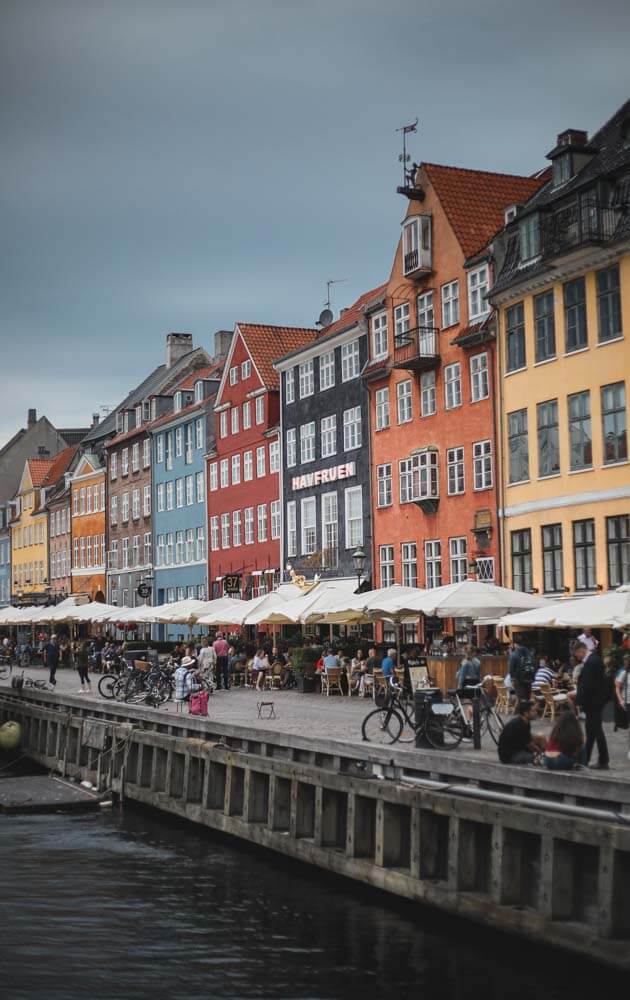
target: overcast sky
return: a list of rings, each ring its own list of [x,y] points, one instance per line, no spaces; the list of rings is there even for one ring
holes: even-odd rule
[[[27,407],[35,406],[59,426],[87,424],[94,409],[117,402],[163,358],[166,331],[184,330],[209,349],[214,331],[238,320],[311,326],[323,306],[327,278],[348,278],[334,290],[334,312],[388,276],[406,202],[394,192],[400,180],[398,126],[419,117],[420,129],[409,145],[414,159],[527,174],[540,167],[558,132],[568,127],[596,130],[629,95],[628,50],[630,7],[626,0],[529,0],[525,3],[506,0],[236,0],[0,0],[1,260],[0,314],[2,329],[0,444],[24,422]]]

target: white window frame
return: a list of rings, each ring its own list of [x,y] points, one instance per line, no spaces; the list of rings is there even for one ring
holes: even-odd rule
[[[393,502],[393,488],[392,463],[385,463],[377,466],[377,507],[382,508],[391,506]]]
[[[457,408],[462,405],[462,387],[461,366],[461,362],[454,362],[444,367],[444,388],[445,410],[451,410]]]
[[[417,542],[403,542],[401,545],[401,570],[402,574],[401,578],[403,586],[414,587],[418,587],[418,573]]]
[[[460,316],[459,291],[459,281],[456,279],[441,286],[442,329],[446,329],[452,326],[459,324]]]
[[[362,428],[361,405],[349,408],[343,412],[343,431],[344,451],[350,451],[362,447]]]
[[[278,440],[270,441],[269,448],[269,470],[270,474],[280,473],[280,443]]]
[[[335,386],[335,351],[331,350],[319,356],[319,385],[320,391],[324,391]]]
[[[412,383],[411,379],[406,379],[396,383],[397,411],[397,421],[399,425],[412,421],[413,417],[412,387]]]
[[[220,437],[224,438],[228,436],[228,413],[227,409],[222,411],[221,411],[219,420],[220,426]]]
[[[180,458],[183,454],[183,426],[178,426],[175,431],[175,456]]]
[[[225,550],[230,548],[230,512],[223,512],[221,515],[221,549]]]
[[[471,401],[474,402],[480,401],[489,397],[489,381],[488,358],[487,352],[482,352],[470,357],[470,363]]]
[[[315,497],[301,498],[301,555],[311,555],[315,553],[317,548],[317,502]],[[306,514],[307,510],[309,513],[309,519],[307,524]],[[312,537],[307,535],[307,531],[312,533]]]
[[[343,384],[356,378],[360,375],[360,353],[359,340],[358,338],[341,346],[341,371],[342,375],[341,380]]]
[[[441,543],[441,539],[432,539],[424,541],[425,575],[425,585],[427,589],[433,589],[442,585],[442,574]]]
[[[489,438],[478,442],[473,442],[473,491],[480,491],[493,488],[493,465],[492,442]]]
[[[487,316],[490,311],[490,305],[484,297],[489,289],[489,265],[486,263],[468,271],[467,276],[468,300],[468,318],[471,323]]]
[[[151,485],[145,485],[143,489],[143,516],[150,516],[151,512]]]
[[[232,511],[232,543],[234,547],[240,547],[242,543],[241,516],[241,509]]]
[[[238,382],[239,371],[238,366],[232,366],[229,371],[229,382],[230,386],[235,386]]]
[[[238,406],[233,406],[230,411],[230,419],[231,433],[235,435],[239,433],[240,425],[240,411]]]
[[[266,447],[263,445],[256,448],[256,474],[257,478],[262,478],[266,476]]]
[[[241,461],[240,454],[238,453],[231,456],[231,477],[232,485],[238,485],[241,481]]]
[[[375,429],[378,431],[389,428],[391,416],[390,411],[390,398],[389,387],[384,387],[375,391]]]
[[[435,329],[434,298],[433,289],[418,295],[416,304],[417,308],[417,327],[427,329]]]
[[[379,564],[380,586],[382,588],[394,585],[395,581],[395,567],[394,546],[389,544],[379,546]]]
[[[251,401],[248,400],[243,403],[243,407],[242,414],[243,412],[242,424],[243,430],[247,430],[251,428]]]
[[[273,500],[270,505],[271,509],[271,539],[276,540],[280,538],[281,530],[281,508],[279,500]]]
[[[257,538],[258,542],[266,542],[268,534],[268,517],[267,504],[262,504],[257,506]]]
[[[291,367],[285,374],[285,401],[288,405],[295,401],[295,369]]]
[[[244,539],[245,545],[254,544],[254,507],[249,507],[244,509]]]
[[[352,549],[363,544],[364,537],[363,524],[362,485],[358,485],[344,490],[345,528],[345,549]],[[350,508],[354,498],[359,498],[359,513],[353,518],[350,517]]]
[[[214,492],[218,490],[218,461],[210,462],[209,469],[209,483],[210,491]]]
[[[447,461],[447,495],[452,496],[465,494],[465,451],[464,446],[456,446],[451,448],[447,449],[446,455]]]
[[[297,428],[289,428],[286,433],[286,464],[287,468],[295,467],[297,463]]]
[[[246,482],[253,480],[253,452],[250,450],[244,452],[243,459],[243,481]]]
[[[286,510],[287,526],[287,537],[286,541],[287,557],[294,558],[297,554],[297,502],[293,500],[287,502]]]
[[[220,460],[220,488],[223,489],[229,487],[229,462],[228,458],[224,458]]]
[[[195,491],[194,480],[192,475],[187,475],[185,478],[185,485],[186,505],[191,506],[195,501]]]
[[[449,538],[449,559],[450,583],[465,582],[468,578],[468,555],[467,540],[466,536],[458,536]]]
[[[166,482],[166,510],[169,511],[174,509],[174,484],[172,480]]]
[[[388,333],[387,312],[383,311],[373,315],[371,319],[372,343],[372,358],[379,359],[386,357],[388,353]]]
[[[241,380],[243,381],[249,378],[251,374],[252,364],[250,359],[245,359],[241,364]]]
[[[210,542],[211,550],[215,551],[219,550],[219,519],[218,515],[212,515],[210,521]]]
[[[298,368],[299,376],[299,395],[300,399],[306,398],[314,394],[314,361],[311,359],[300,364]]]
[[[258,395],[255,400],[255,421],[258,426],[264,423],[264,403],[265,399],[264,395]]]
[[[337,421],[336,414],[332,414],[321,418],[320,426],[321,458],[327,458],[333,456],[337,453]]]
[[[428,417],[436,414],[437,410],[437,389],[435,371],[423,372],[420,381],[420,389],[421,417]]]
[[[300,426],[300,457],[301,465],[315,461],[316,446],[315,439],[316,439],[315,422],[311,421]]]

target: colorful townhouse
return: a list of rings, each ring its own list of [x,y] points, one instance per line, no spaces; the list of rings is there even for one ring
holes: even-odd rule
[[[105,601],[105,563],[106,541],[105,500],[105,472],[100,456],[83,446],[74,459],[69,480],[71,507],[72,563],[70,574],[72,594],[84,595],[90,600]]]
[[[207,450],[212,450],[214,437],[214,403],[221,379],[222,361],[195,371],[174,386],[171,411],[151,424],[153,505],[152,519],[155,557],[154,580],[155,603],[162,604],[187,598],[205,599],[208,591],[206,480],[205,458]],[[178,626],[168,634],[179,634],[182,628]]]
[[[369,325],[369,358],[362,373],[370,395],[374,557],[375,585],[388,586],[394,583],[431,588],[469,578],[498,582],[501,578],[497,524],[497,481],[494,412],[495,321],[486,297],[492,278],[492,260],[487,248],[490,238],[501,228],[512,206],[529,198],[540,186],[541,180],[425,163],[418,169],[413,186],[403,189],[409,200],[389,281],[379,301],[365,312]],[[444,627],[443,621],[424,621],[425,639]],[[415,626],[407,627],[406,640],[415,639]]]
[[[216,436],[207,458],[207,480],[210,595],[214,598],[227,593],[247,598],[265,594],[281,580],[281,508],[280,489],[281,445],[279,435],[280,413],[279,376],[273,361],[311,342],[316,335],[315,329],[236,323],[215,404]]]
[[[46,604],[48,583],[48,534],[44,483],[53,463],[51,457],[41,457],[26,460],[17,493],[13,501],[13,517],[11,523],[11,561],[13,574],[11,604]]]
[[[372,536],[369,398],[361,375],[368,359],[368,330],[367,311],[382,307],[386,290],[385,284],[363,295],[333,323],[308,340],[306,344],[277,360],[274,365],[281,378],[281,436],[284,458],[281,475],[281,493],[284,525],[281,563],[310,579],[316,574],[328,579],[344,579],[358,586],[355,552],[372,552]],[[368,578],[371,574],[371,559],[367,558]]]
[[[72,533],[70,469],[78,450],[79,446],[75,445],[66,449],[56,456],[44,482],[46,511],[48,515],[49,583],[49,599],[53,603],[63,600],[72,593]]]
[[[10,604],[12,587],[11,566],[11,531],[10,527],[11,515],[11,506],[3,503],[0,507],[0,608]]]
[[[551,595],[595,593],[630,582],[630,470],[627,439],[627,412],[630,372],[630,105],[628,101],[590,140],[585,132],[571,129],[561,133],[549,155],[551,175],[542,189],[520,207],[495,244],[502,260],[489,298],[499,313],[497,405],[500,449],[498,460],[503,559],[506,583],[517,589]]]

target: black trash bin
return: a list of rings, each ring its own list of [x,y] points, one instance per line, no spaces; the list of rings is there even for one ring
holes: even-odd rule
[[[425,688],[423,689],[417,689],[414,693],[414,705],[416,726],[419,727],[416,733],[415,745],[419,748],[435,749],[428,741],[421,730],[420,725],[426,713],[431,710],[431,704],[442,703],[442,691],[438,688]]]

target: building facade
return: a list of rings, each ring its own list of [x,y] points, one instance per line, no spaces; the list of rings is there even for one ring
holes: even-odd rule
[[[10,513],[11,507],[7,504],[0,504],[0,608],[9,604],[11,599],[11,546]]]
[[[368,357],[366,310],[382,301],[387,286],[381,286],[363,296],[334,323],[300,349],[275,362],[275,367],[281,376],[281,433],[283,446],[282,497],[284,531],[282,564],[311,579],[316,574],[328,578],[357,579],[352,554],[360,548],[369,553],[372,548],[369,427],[369,396],[361,376]]]
[[[152,518],[151,438],[149,432],[151,409],[150,405],[139,404],[133,410],[123,411],[123,418],[132,428],[111,438],[106,444],[107,462],[108,509],[107,522],[108,541],[107,546],[107,603],[130,607],[146,603],[138,594],[138,587],[142,584],[150,585],[152,581],[153,563]]]
[[[46,502],[48,513],[49,539],[49,577],[52,602],[63,600],[72,593],[72,537],[71,492],[69,477],[64,476],[59,484],[52,491]]]
[[[315,337],[315,330],[239,323],[235,328],[215,406],[216,432],[214,447],[208,454],[207,475],[210,594],[213,598],[223,595],[226,576],[233,576],[237,595],[249,598],[266,592],[279,582],[281,571],[280,441],[279,436],[280,408],[278,373],[274,370],[273,361],[290,351],[300,348]]]
[[[630,469],[627,442],[627,407],[630,373],[630,225],[627,207],[630,188],[630,101],[590,141],[585,133],[569,130],[561,134],[549,156],[553,169],[544,189],[526,203],[496,241],[503,261],[490,297],[500,314],[500,336],[498,352],[502,542],[507,584],[518,589],[552,595],[596,593],[630,581]]]
[[[485,295],[490,285],[492,262],[486,245],[503,222],[506,208],[528,197],[541,185],[538,180],[423,163],[417,172],[414,186],[406,190],[409,202],[389,281],[380,304],[369,309],[369,360],[363,372],[370,400],[375,585],[399,584],[430,588],[467,579],[471,574],[480,580],[499,582],[495,435],[493,419],[495,326]]]
[[[205,599],[208,591],[206,484],[205,458],[207,450],[213,448],[214,428],[214,402],[220,381],[221,367],[220,362],[195,372],[176,385],[173,392],[172,411],[151,424],[153,483],[153,542],[155,555],[154,584],[155,603],[160,604],[187,598]]]
[[[51,458],[28,459],[25,463],[18,490],[13,502],[13,517],[10,525],[11,533],[11,563],[13,575],[11,597],[11,604],[46,604],[48,583],[48,538],[44,483],[53,463]]]
[[[71,582],[73,594],[85,595],[91,600],[105,601],[106,522],[105,517],[105,471],[99,456],[90,451],[82,449],[71,468],[70,478],[72,553]]]

